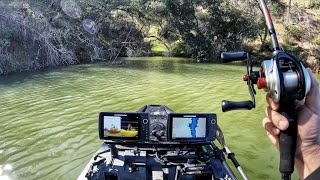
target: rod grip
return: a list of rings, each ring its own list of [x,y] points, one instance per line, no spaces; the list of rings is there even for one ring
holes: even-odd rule
[[[233,110],[245,109],[250,110],[253,108],[253,102],[251,101],[242,101],[236,102],[224,100],[222,102],[222,111],[225,112]]]
[[[225,52],[221,53],[221,59],[223,63],[227,63],[233,61],[245,60],[247,57],[247,52],[243,51],[239,52]]]
[[[294,164],[296,147],[297,137],[297,116],[295,110],[295,105],[293,101],[291,102],[286,102],[280,103],[280,107],[278,111],[281,114],[287,118],[289,122],[289,126],[286,130],[282,131],[280,131],[279,137],[280,159],[280,164],[279,169],[282,174],[285,174],[290,175],[293,173],[294,169]]]

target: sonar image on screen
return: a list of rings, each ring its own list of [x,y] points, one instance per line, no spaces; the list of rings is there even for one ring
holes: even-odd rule
[[[139,117],[135,116],[131,116],[130,115],[126,116],[104,116],[103,122],[104,124],[104,137],[110,137],[129,138],[138,138],[138,125]]]
[[[206,136],[206,118],[192,117],[175,117],[173,118],[172,127],[172,139],[187,138],[205,138]]]

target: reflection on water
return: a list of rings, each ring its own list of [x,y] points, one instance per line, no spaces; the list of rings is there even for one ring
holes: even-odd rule
[[[10,178],[8,174],[10,174],[13,168],[12,167],[10,164],[5,164],[7,165],[0,165],[0,180],[10,180]]]
[[[4,176],[0,175],[0,179],[3,180],[10,180],[9,176],[3,175]]]
[[[1,126],[0,137],[0,179],[75,179],[80,173],[102,142],[98,138],[97,123],[99,111],[135,111],[147,104],[163,104],[178,112],[215,112],[218,116],[218,123],[224,132],[226,140],[251,179],[279,179],[278,166],[278,153],[270,144],[261,125],[261,120],[264,116],[265,100],[263,91],[257,94],[257,109],[250,111],[238,111],[222,113],[220,104],[222,100],[246,100],[250,98],[246,85],[241,79],[246,68],[239,66],[233,66],[210,64],[198,64],[186,59],[140,58],[117,61],[113,65],[102,63],[73,66],[65,68],[23,73],[0,77],[0,122]],[[6,165],[10,165],[12,170],[8,170]]]

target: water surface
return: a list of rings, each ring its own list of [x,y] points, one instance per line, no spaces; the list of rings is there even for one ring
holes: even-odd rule
[[[126,59],[111,66],[103,63],[73,66],[51,70],[28,73],[22,73],[0,77],[0,122],[1,126],[0,137],[0,179],[76,179],[93,154],[102,143],[98,138],[97,123],[99,111],[135,111],[147,104],[163,104],[178,112],[213,112],[218,114],[218,123],[224,132],[226,140],[251,179],[279,179],[278,166],[278,153],[268,140],[262,127],[261,123],[266,105],[264,101],[264,92],[260,91],[257,97],[257,109],[250,111],[238,111],[222,113],[220,104],[222,100],[249,100],[250,97],[245,83],[241,81],[245,68],[241,66],[194,63],[187,59],[149,58],[138,58],[134,59]]]

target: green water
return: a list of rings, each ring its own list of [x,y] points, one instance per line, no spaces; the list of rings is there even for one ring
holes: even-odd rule
[[[245,70],[243,66],[204,64],[193,63],[186,59],[141,58],[126,60],[111,67],[105,64],[78,65],[59,69],[5,76],[0,78],[0,179],[76,179],[93,154],[102,143],[98,138],[97,123],[99,111],[135,111],[146,104],[163,104],[178,112],[215,112],[218,116],[218,123],[224,132],[226,140],[251,179],[279,179],[278,166],[278,153],[271,145],[261,125],[261,121],[264,116],[264,109],[266,105],[264,101],[264,92],[260,91],[257,97],[257,109],[250,111],[238,111],[222,113],[220,105],[222,100],[249,100],[246,84],[240,80]]]

